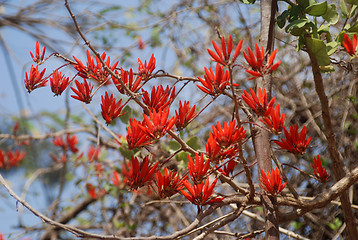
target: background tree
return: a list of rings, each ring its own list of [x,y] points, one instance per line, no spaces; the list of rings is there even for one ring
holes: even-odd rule
[[[25,76],[25,88],[33,95],[47,83],[55,95],[64,95],[65,109],[63,114],[52,114],[50,121],[38,121],[22,117],[13,130],[0,135],[3,140],[0,159],[5,170],[12,169],[22,161],[24,166],[36,160],[35,169],[28,168],[30,175],[21,197],[17,197],[1,175],[0,181],[18,201],[49,225],[25,225],[25,230],[42,239],[71,239],[70,233],[86,238],[111,239],[223,239],[265,238],[274,239],[292,237],[298,239],[354,239],[357,235],[356,197],[358,172],[354,157],[357,152],[357,87],[355,63],[357,42],[356,11],[358,3],[353,1],[329,2],[300,1],[290,2],[263,1],[259,4],[246,1],[182,1],[173,4],[166,1],[139,1],[131,5],[82,5],[66,2],[60,11],[66,24],[60,23],[74,40],[68,42],[82,53],[65,53],[58,47],[43,49],[43,42],[31,50],[34,63]],[[33,181],[46,173],[50,181],[48,210],[42,214],[25,201],[27,191]],[[17,26],[51,23],[38,19],[37,10],[32,17],[20,18],[5,16],[3,22],[17,21]],[[58,4],[50,2],[39,2],[34,5],[41,10]],[[35,36],[40,35],[36,30],[26,27]],[[34,127],[45,134],[34,134]],[[46,66],[55,59],[55,64]]]

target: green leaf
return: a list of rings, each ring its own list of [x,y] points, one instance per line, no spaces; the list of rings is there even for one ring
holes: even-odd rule
[[[185,167],[186,166],[186,162],[188,162],[188,153],[181,151],[183,152],[181,152],[175,156],[175,157],[177,161],[184,162]]]
[[[339,19],[339,15],[337,11],[336,5],[334,4],[329,4],[326,12],[323,16],[322,14],[323,19],[327,21],[330,24],[335,24],[337,23]]]
[[[309,0],[297,0],[297,4],[302,7],[305,8],[309,6]]]
[[[340,5],[342,13],[342,18],[346,18],[348,17],[348,13],[346,5],[344,0],[341,0],[340,3]]]
[[[358,0],[343,0],[348,4],[358,5]]]
[[[328,223],[328,226],[333,230],[337,230],[341,227],[342,223],[342,221],[337,217],[335,218],[333,223]]]
[[[350,16],[348,17],[353,17],[355,13],[356,9],[357,11],[358,5],[353,5],[350,11]]]
[[[277,24],[281,29],[285,26],[286,20],[286,19],[290,14],[291,13],[287,10],[285,10],[282,14],[277,17]]]
[[[326,66],[319,66],[319,67],[321,71],[321,72],[326,73],[334,72],[334,67],[330,65]]]
[[[135,152],[134,150],[128,150],[128,147],[127,146],[123,146],[119,148],[119,150],[124,157],[128,159],[132,158],[130,157],[132,156],[136,153]]]
[[[330,42],[326,44],[327,49],[327,53],[329,56],[336,52],[337,49],[339,45],[339,43],[334,41],[332,42]]]
[[[305,10],[306,13],[312,16],[320,16],[324,15],[327,11],[327,2],[325,1],[326,2],[311,4],[313,5],[308,6]]]
[[[125,114],[119,117],[122,122],[126,124],[130,123],[129,122],[129,118],[132,117],[132,110],[128,105],[124,107],[122,111],[123,112],[125,112]]]
[[[181,147],[181,145],[176,141],[173,140],[169,142],[168,145],[169,149],[175,152],[176,151],[178,151]]]
[[[201,147],[200,140],[197,136],[193,136],[195,137],[190,138],[186,143],[192,148],[195,150],[199,150]]]
[[[349,32],[353,32],[358,33],[358,21],[356,21],[351,27],[346,30]]]
[[[305,29],[310,28],[305,25],[311,22],[310,21],[309,19],[297,19],[286,26],[285,30],[286,32],[290,32],[292,35],[297,36],[301,35]]]
[[[322,40],[313,38],[307,38],[306,41],[307,46],[312,52],[315,56],[319,65],[322,66],[326,66],[330,64],[330,60],[328,55],[327,53],[327,49],[325,44]]]

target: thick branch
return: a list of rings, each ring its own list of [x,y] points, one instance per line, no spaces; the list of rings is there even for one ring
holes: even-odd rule
[[[321,73],[316,57],[309,48],[306,43],[307,48],[307,52],[310,58],[312,67],[313,77],[314,75],[315,88],[321,104],[322,113],[322,117],[324,125],[324,133],[327,139],[328,145],[328,149],[333,165],[332,169],[334,177],[337,181],[341,179],[345,176],[342,159],[340,159],[340,155],[338,151],[336,140],[332,125],[329,106],[328,99],[325,93],[324,88],[323,81]],[[340,197],[342,203],[342,207],[344,216],[348,231],[349,239],[355,239],[358,235],[356,220],[352,211],[351,204],[349,200],[348,192],[344,192]]]

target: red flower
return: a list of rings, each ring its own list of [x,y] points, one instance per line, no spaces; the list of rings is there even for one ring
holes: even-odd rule
[[[143,186],[148,182],[151,181],[154,174],[158,165],[158,161],[154,166],[149,165],[149,158],[147,155],[144,159],[140,164],[137,158],[132,156],[130,164],[125,165],[124,163],[122,166],[122,172],[125,177],[124,180],[125,184],[129,186],[131,190],[135,190]]]
[[[66,144],[64,141],[62,138],[63,137],[58,136],[53,139],[52,140],[53,144],[56,146],[62,147],[64,150],[65,151],[69,150],[73,152],[74,153],[78,152],[78,148],[76,146],[77,142],[78,144],[78,140],[75,134],[71,138],[69,133],[68,135],[67,133],[66,138]]]
[[[257,96],[252,88],[250,88],[250,90],[251,96],[249,93],[244,90],[244,94],[242,96],[243,99],[247,104],[250,108],[252,108],[255,113],[260,116],[267,116],[270,114],[271,110],[276,98],[275,97],[271,99],[269,103],[267,103],[267,98],[266,89],[262,90],[259,86],[258,91],[258,98]]]
[[[90,162],[97,161],[99,160],[100,149],[99,145],[98,147],[93,147],[95,146],[91,145],[88,151],[87,156]]]
[[[226,158],[229,158],[233,156],[237,153],[239,149],[238,148],[234,146],[227,149],[222,149],[219,145],[217,141],[212,133],[210,133],[210,134],[206,144],[205,142],[206,152],[206,153],[211,162],[215,163],[219,163],[221,161]]]
[[[164,89],[162,85],[161,85],[157,87],[157,89],[153,86],[150,97],[148,92],[142,89],[143,94],[142,99],[143,103],[147,105],[148,106],[150,110],[155,109],[157,111],[168,108],[174,99],[175,97],[175,86],[171,91],[168,85],[164,91]]]
[[[74,135],[70,137],[70,134],[67,134],[66,137],[67,144],[70,150],[74,153],[78,152],[78,148],[76,146],[78,142],[77,136],[75,135]]]
[[[246,137],[246,129],[245,131],[243,127],[238,128],[238,127],[235,120],[231,121],[228,125],[226,121],[225,120],[223,127],[223,129],[219,122],[217,122],[217,126],[212,126],[213,134],[214,137],[217,142],[218,145],[223,149],[225,149],[229,147],[234,144],[239,143]]]
[[[146,81],[150,79],[150,76],[153,71],[155,68],[156,60],[154,56],[154,54],[153,53],[147,65],[147,61],[145,60],[144,66],[142,62],[138,57],[138,65],[139,63],[138,71],[138,75],[142,77],[144,81]]]
[[[7,153],[4,151],[0,149],[0,169],[2,168],[7,170],[11,168],[12,167],[18,166],[23,159],[25,158],[26,154],[26,152],[21,152],[18,150],[14,151],[16,152],[8,151]]]
[[[358,57],[356,50],[357,48],[357,36],[358,35],[354,34],[353,41],[349,38],[347,34],[343,34],[344,41],[343,39],[342,43],[343,45],[346,50],[349,54],[350,55],[354,57]]]
[[[147,135],[146,131],[143,130],[141,122],[136,120],[137,119],[129,119],[130,125],[127,130],[127,134],[126,139],[128,144],[128,148],[131,149],[142,147],[150,144],[153,142],[150,137],[150,136]]]
[[[80,60],[73,56],[73,57],[77,63],[73,67],[78,71],[78,75],[86,79],[91,78],[95,80],[99,83],[101,84],[105,82],[107,82],[108,79],[110,74],[104,68],[97,56],[96,57],[96,64],[95,64],[93,59],[90,54],[89,50],[87,50],[87,66],[84,65]],[[106,53],[105,52],[101,55],[101,59],[104,61],[108,68],[110,68],[113,72],[117,65],[118,65],[118,61],[111,66],[110,65],[110,58],[109,56],[105,62],[106,57]]]
[[[184,103],[183,105],[181,100],[180,102],[179,109],[178,111],[176,109],[175,111],[177,119],[176,123],[175,124],[178,131],[182,130],[183,129],[189,124],[192,119],[196,117],[195,110],[195,104],[191,109],[189,106],[189,101],[184,101]],[[177,112],[179,111],[179,113]]]
[[[56,95],[54,96],[61,95],[62,93],[68,86],[70,84],[69,77],[66,78],[60,71],[59,73],[57,69],[54,73],[53,71],[52,77],[50,79],[50,84],[52,92]]]
[[[85,82],[81,83],[76,80],[75,82],[77,89],[76,89],[72,87],[71,88],[74,93],[78,95],[71,95],[71,97],[78,100],[83,102],[87,104],[91,102],[92,98],[91,94],[93,89],[93,86],[84,79],[84,81]]]
[[[139,35],[137,39],[138,43],[138,48],[142,50],[146,47],[146,44],[143,42],[141,37]]]
[[[116,100],[113,96],[113,93],[109,98],[107,92],[105,92],[105,97],[101,96],[102,103],[101,104],[101,112],[102,116],[108,125],[109,124],[116,118],[123,115],[122,110],[124,106],[125,105],[121,105],[122,101],[122,99],[120,99],[117,103]]]
[[[113,177],[111,178],[113,185],[118,186],[116,187],[120,187],[120,182],[119,173],[117,171],[113,171]]]
[[[223,93],[227,86],[230,86],[230,74],[228,70],[227,69],[224,73],[224,67],[221,67],[219,63],[218,62],[216,66],[216,70],[215,75],[211,68],[209,68],[209,71],[205,66],[205,70],[204,81],[202,78],[198,77],[199,80],[203,86],[197,85],[199,89],[206,93],[214,96]],[[232,84],[235,86],[240,86],[237,84]]]
[[[184,184],[188,191],[188,192],[181,190],[181,193],[191,202],[196,205],[201,206],[218,202],[220,202],[224,199],[221,197],[213,197],[213,191],[217,181],[217,179],[215,179],[213,183],[209,186],[209,177],[208,177],[205,182],[204,189],[203,188],[203,182],[197,185],[196,184],[192,185],[186,180],[183,184]]]
[[[37,88],[43,87],[47,85],[48,80],[42,79],[46,69],[45,69],[40,73],[38,70],[38,66],[35,67],[31,66],[29,77],[26,71],[26,77],[24,81],[25,85],[26,88],[29,93]]]
[[[238,163],[239,162],[233,161],[235,160],[231,160],[226,164],[224,165],[224,169],[218,168],[218,166],[215,165],[216,169],[217,167],[219,172],[221,172],[224,176],[229,177],[230,174],[232,174],[234,169]]]
[[[200,158],[197,152],[195,158],[195,164],[189,154],[188,157],[189,160],[187,164],[190,176],[191,176],[191,178],[195,184],[199,184],[202,182],[210,167],[210,161],[209,159],[205,161],[204,158],[203,154],[201,152]]]
[[[150,112],[149,113],[149,118],[147,115],[143,114],[144,119],[142,125],[139,125],[147,135],[153,139],[158,139],[165,135],[168,131],[172,128],[176,121],[176,117],[173,117],[169,119],[168,120],[169,110],[161,110],[158,112],[154,109]]]
[[[281,116],[280,112],[280,108],[279,104],[272,109],[269,115],[262,120],[261,121],[268,127],[269,127],[272,132],[276,135],[280,134],[282,131],[284,127],[285,114],[284,112]]]
[[[326,170],[327,169],[322,167],[322,163],[318,154],[317,157],[314,157],[314,161],[311,165],[313,169],[314,173],[314,175],[318,178],[320,182],[325,183],[327,180],[329,176],[326,171]]]
[[[89,75],[99,83],[101,84],[105,82],[107,82],[107,84],[111,84],[110,83],[108,80],[110,76],[110,74],[106,69],[105,71],[104,67],[96,55],[96,65],[92,64],[93,65],[89,65],[89,71],[91,74]],[[109,55],[106,61],[105,60],[106,56],[106,52],[101,55],[102,60],[106,62],[105,63],[108,68],[112,70],[110,71],[114,71],[117,66],[119,62],[118,61],[116,62],[111,66],[110,65],[110,59]]]
[[[40,50],[39,43],[37,40],[36,44],[35,55],[35,57],[31,51],[30,50],[30,54],[33,59],[34,62],[38,64],[41,64],[43,61],[46,48],[46,46],[44,46],[44,48]]]
[[[282,177],[278,168],[274,169],[272,169],[272,173],[268,172],[267,171],[267,176],[265,173],[261,168],[261,171],[260,186],[266,191],[274,195],[278,194],[283,190],[287,183],[283,183],[282,185]]]
[[[304,154],[304,153],[310,142],[311,138],[310,136],[306,141],[306,136],[307,130],[305,126],[303,128],[301,132],[302,133],[298,133],[298,125],[293,126],[290,126],[290,132],[288,132],[284,127],[284,131],[286,139],[281,139],[281,142],[277,140],[273,141],[283,149],[285,149],[290,152],[294,154],[298,154],[300,155]]]
[[[276,62],[278,63],[273,64],[277,51],[277,49],[273,51],[273,53],[266,58],[268,59],[266,64],[264,64],[265,54],[263,47],[261,48],[261,52],[257,44],[255,44],[256,57],[250,48],[247,49],[248,53],[244,52],[243,53],[244,56],[248,64],[250,65],[251,69],[248,69],[245,71],[254,76],[248,79],[251,80],[264,75],[264,74],[272,72],[278,68],[281,62],[282,61]]]
[[[97,199],[102,197],[106,194],[106,190],[104,189],[99,189],[99,190],[94,186],[90,183],[87,183],[86,185],[87,191],[89,194],[93,199]]]
[[[121,73],[120,75],[121,79],[128,88],[133,92],[137,92],[140,88],[141,87],[140,85],[142,77],[137,77],[135,81],[133,83],[133,73],[132,68],[130,68],[130,72],[126,71],[121,67]],[[113,76],[112,75],[112,80],[119,92],[123,94],[126,94],[124,89],[118,79],[117,79]],[[118,72],[116,71],[115,72],[118,76]]]
[[[225,41],[224,36],[222,36],[221,41],[221,49],[213,40],[212,43],[216,52],[216,55],[212,50],[208,49],[207,50],[208,52],[215,62],[219,63],[225,66],[229,65],[234,62],[240,53],[243,40],[240,40],[239,44],[236,47],[234,55],[231,61],[230,60],[230,56],[233,48],[233,44],[232,37],[231,34],[227,43],[227,45]]]
[[[164,169],[164,174],[162,175],[160,171],[157,172],[155,176],[156,176],[157,185],[158,189],[158,194],[160,198],[170,197],[178,192],[184,188],[183,182],[186,180],[187,176],[184,177],[180,179],[178,174],[176,172],[168,171],[166,167]]]

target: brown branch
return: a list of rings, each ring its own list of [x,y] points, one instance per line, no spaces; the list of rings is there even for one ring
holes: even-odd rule
[[[260,2],[261,19],[260,38],[260,46],[266,46],[266,53],[271,53],[273,48],[274,40],[274,33],[275,19],[277,4],[277,0],[266,0]],[[271,152],[270,148],[269,133],[257,128],[253,128],[253,134],[254,148],[258,164],[258,170],[262,169],[265,173],[272,170]],[[277,215],[277,207],[275,203],[275,198],[267,195],[262,195],[265,218],[265,239],[274,240],[279,240],[279,231]],[[272,74],[270,73],[265,75],[257,80],[256,89],[258,92],[258,88],[266,89],[268,99],[271,99],[271,90]]]
[[[344,177],[345,173],[342,159],[340,157],[334,132],[331,119],[329,106],[328,99],[325,93],[321,72],[316,57],[306,43],[307,48],[307,52],[311,61],[312,70],[315,84],[315,89],[319,98],[321,104],[323,124],[324,124],[324,133],[327,139],[328,146],[328,150],[333,164],[332,171],[337,182]],[[348,192],[344,192],[340,197],[342,203],[342,207],[345,220],[347,227],[349,239],[353,240],[358,236],[358,232],[357,228],[356,219],[352,211],[351,204],[349,200]],[[306,36],[304,41],[307,41],[308,36]]]

